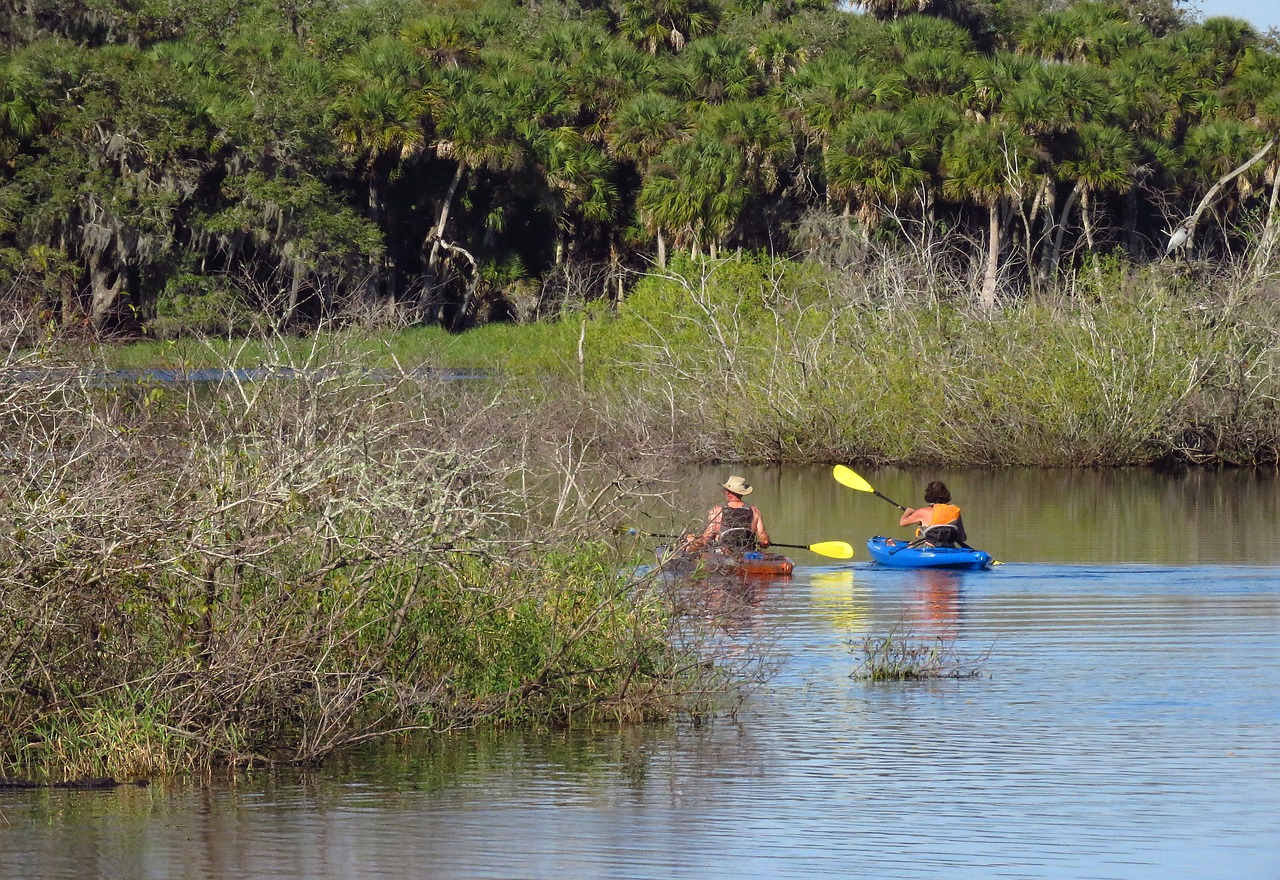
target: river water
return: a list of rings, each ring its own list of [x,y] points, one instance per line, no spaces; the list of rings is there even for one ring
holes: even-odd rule
[[[751,591],[725,636],[727,645],[766,645],[776,671],[735,714],[702,723],[554,733],[475,733],[362,751],[307,771],[275,771],[201,785],[158,785],[102,791],[0,791],[0,876],[54,878],[672,878],[1067,878],[1277,880],[1280,869],[1280,480],[1250,473],[1160,475],[1143,472],[860,472],[888,497],[913,506],[926,479],[945,478],[963,507],[971,541],[1002,560],[991,571],[955,574],[884,570],[868,562],[862,542],[871,534],[902,534],[890,503],[837,486],[826,468],[773,470],[743,469],[776,542],[851,541],[860,552],[846,563],[795,551],[796,575]],[[862,637],[892,631],[924,640],[939,636],[981,668],[977,678],[890,685],[854,680]],[[682,481],[681,501],[698,510],[713,502],[726,470],[707,470]],[[638,524],[654,532],[686,525],[656,516]]]

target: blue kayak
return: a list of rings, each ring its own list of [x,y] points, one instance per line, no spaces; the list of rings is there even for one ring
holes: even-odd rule
[[[988,552],[973,549],[920,546],[911,546],[909,541],[876,536],[868,540],[867,545],[870,555],[875,562],[895,568],[939,568],[969,570],[979,570],[991,567],[993,560]]]

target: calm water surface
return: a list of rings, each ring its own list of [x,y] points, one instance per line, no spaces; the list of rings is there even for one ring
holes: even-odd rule
[[[925,479],[946,478],[964,508],[972,540],[1004,562],[989,572],[954,574],[888,571],[869,564],[860,543],[871,534],[900,534],[892,506],[833,484],[826,469],[777,472],[744,470],[776,540],[801,543],[844,538],[860,548],[854,561],[840,564],[799,550],[795,577],[751,593],[725,638],[727,646],[768,643],[778,670],[735,717],[711,722],[591,733],[469,735],[347,756],[316,771],[269,773],[207,787],[159,786],[103,792],[0,792],[0,876],[55,878],[778,878],[827,876],[878,878],[1280,878],[1280,482],[1252,475],[861,472],[888,496],[911,506]],[[984,655],[981,679],[897,685],[854,682],[860,636],[896,630],[924,638],[943,634],[968,656]],[[683,500],[697,510],[714,501],[720,472],[693,475]]]

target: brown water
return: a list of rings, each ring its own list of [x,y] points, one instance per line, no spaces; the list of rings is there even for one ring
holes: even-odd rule
[[[0,876],[61,878],[801,878],[1203,878],[1280,879],[1280,526],[1276,479],[1241,473],[1165,477],[1147,473],[977,472],[860,472],[887,496],[910,506],[927,479],[945,478],[964,509],[971,540],[1004,563],[988,572],[952,574],[885,570],[868,563],[861,542],[871,534],[900,534],[893,506],[836,485],[824,469],[743,470],[776,540],[797,543],[843,539],[860,549],[853,562],[839,562],[796,551],[797,575],[749,595],[724,646],[768,639],[778,671],[734,719],[595,732],[476,734],[361,752],[310,772],[274,772],[211,787],[154,787],[103,792],[0,792]],[[859,637],[893,630],[946,635],[961,653],[984,656],[981,679],[890,685],[853,681]],[[728,469],[693,473],[682,492],[697,510],[711,503]],[[669,517],[640,524],[654,532],[683,524]]]

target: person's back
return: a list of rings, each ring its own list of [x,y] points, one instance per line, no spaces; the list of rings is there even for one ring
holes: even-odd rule
[[[721,485],[725,495],[725,501],[708,512],[707,524],[702,534],[686,539],[686,550],[695,551],[710,548],[733,554],[739,554],[767,547],[770,541],[759,510],[743,502],[743,497],[754,490],[742,477],[734,475]]]
[[[959,507],[951,503],[951,495],[945,484],[940,481],[933,481],[926,486],[925,495],[926,506],[916,509],[907,509],[900,519],[900,525],[918,525],[916,542],[936,547],[947,547],[966,546],[967,536]]]
[[[727,550],[734,553],[743,553],[757,549],[757,537],[753,524],[756,513],[755,509],[749,505],[736,506],[731,504],[726,504],[719,507],[719,529],[716,538],[717,543]]]

